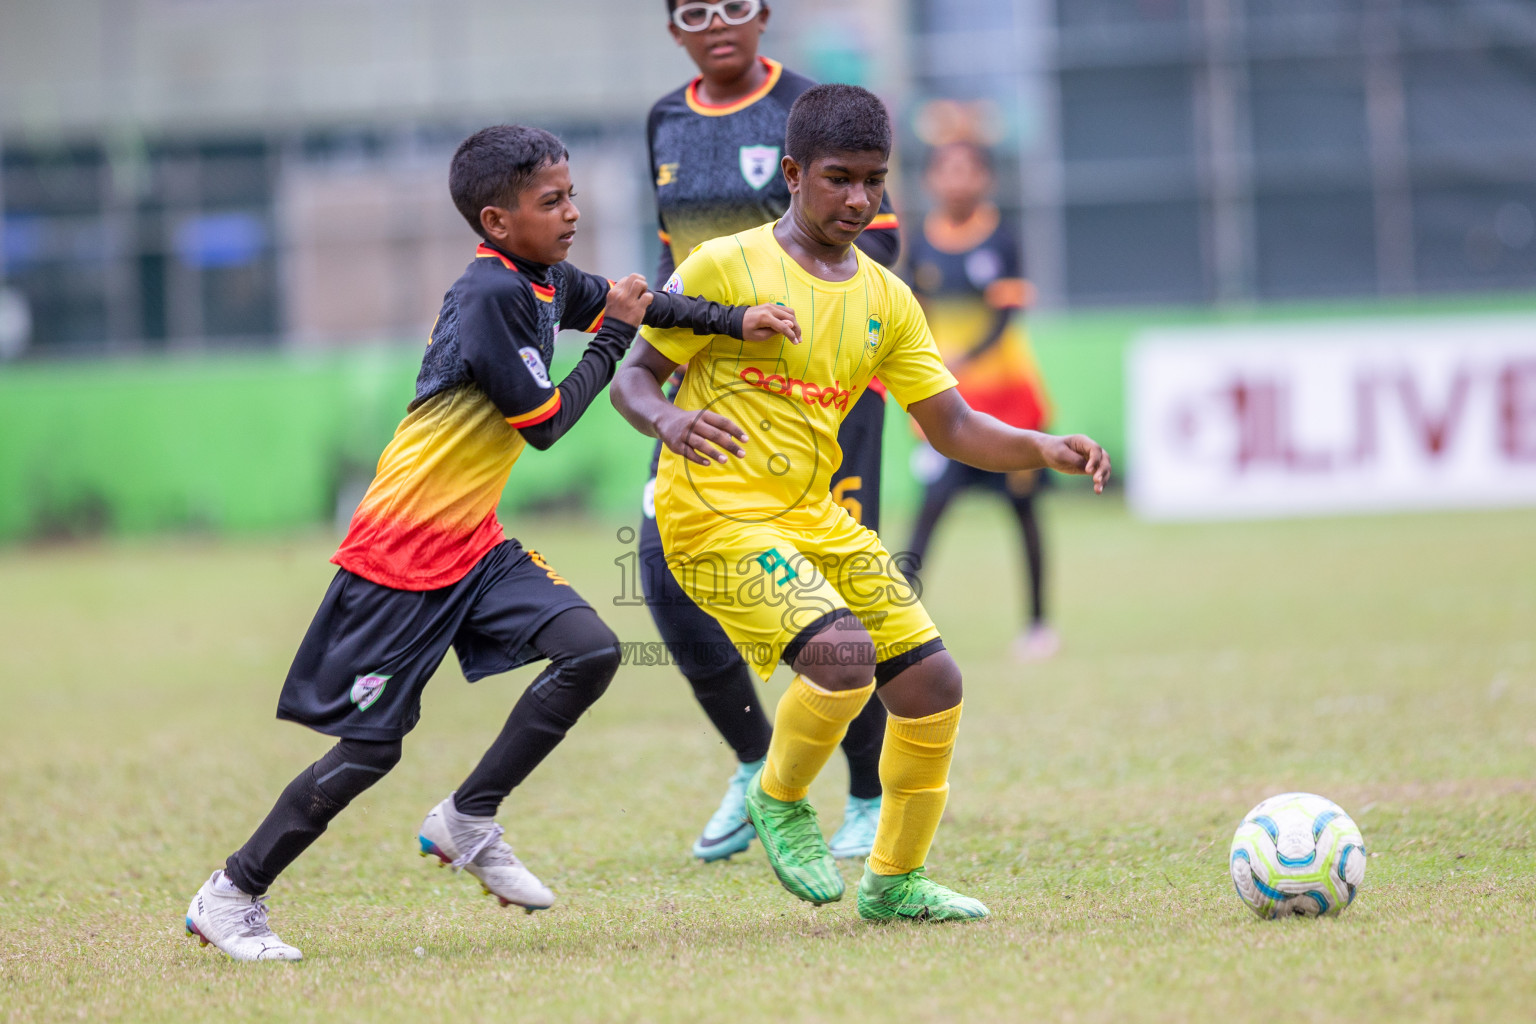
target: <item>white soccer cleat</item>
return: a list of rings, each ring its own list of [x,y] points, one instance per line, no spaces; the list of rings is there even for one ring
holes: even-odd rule
[[[227,883],[222,885],[223,871],[216,871],[194,896],[185,919],[187,934],[198,938],[204,946],[211,944],[236,961],[262,961],[267,960],[298,961],[304,958],[300,950],[284,942],[267,926],[266,896],[253,896]]]
[[[1037,622],[1015,639],[1012,651],[1014,660],[1021,663],[1036,663],[1049,660],[1060,651],[1061,641],[1058,633],[1046,623]]]
[[[435,855],[443,865],[466,871],[478,879],[486,892],[497,897],[502,906],[518,905],[530,913],[552,906],[555,894],[524,866],[502,839],[503,827],[488,818],[471,817],[459,814],[451,807],[451,796],[431,811],[422,824],[418,837],[421,856]]]

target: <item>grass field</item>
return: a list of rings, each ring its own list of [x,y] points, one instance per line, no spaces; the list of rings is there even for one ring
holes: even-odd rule
[[[1019,602],[1014,545],[999,510],[980,502],[962,506],[935,551],[927,602],[966,672],[967,702],[948,813],[930,861],[931,874],[987,901],[996,916],[977,925],[868,927],[846,902],[815,910],[781,891],[756,847],[727,865],[699,866],[686,855],[732,764],[671,670],[632,668],[502,812],[515,848],[560,896],[556,909],[530,917],[501,909],[476,886],[413,856],[415,825],[476,761],[532,670],[466,687],[451,658],[431,688],[400,768],[356,803],[273,890],[274,927],[307,953],[302,965],[234,965],[181,935],[189,896],[259,819],[284,783],[329,741],[271,717],[280,680],[330,574],[328,538],[231,543],[186,540],[0,552],[0,1008],[4,1020],[1022,1020],[1531,1020],[1536,995],[1536,514],[1516,512],[1180,527],[1137,524],[1115,502],[1060,495],[1048,508],[1063,654],[1044,667],[1017,668],[1006,659]],[[1337,920],[1261,922],[1239,903],[1226,876],[1227,843],[1242,813],[1264,796],[1296,788],[1336,798],[1360,823],[1371,853],[1363,895]],[[653,637],[644,609],[611,608],[623,551],[612,526],[535,523],[518,526],[630,640]],[[843,769],[836,761],[812,793],[830,829],[840,820]]]

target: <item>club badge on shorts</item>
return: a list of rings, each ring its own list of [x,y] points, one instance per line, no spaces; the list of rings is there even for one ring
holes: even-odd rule
[[[739,149],[740,170],[745,181],[755,190],[761,190],[773,177],[778,166],[780,150],[779,146],[744,146]]]
[[[359,711],[366,710],[381,696],[387,682],[392,676],[375,674],[357,675],[351,689],[350,698]]]

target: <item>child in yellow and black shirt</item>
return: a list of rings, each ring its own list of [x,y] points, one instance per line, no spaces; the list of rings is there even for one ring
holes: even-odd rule
[[[1019,318],[1032,291],[1023,273],[1018,242],[991,198],[993,179],[988,153],[970,142],[951,142],[932,151],[924,183],[937,202],[911,246],[912,288],[922,302],[939,349],[968,404],[1014,427],[1035,430],[1049,426],[1050,406],[1046,389]],[[1034,500],[1041,472],[992,473],[940,456],[925,446],[918,450],[915,466],[927,486],[908,549],[920,570],[935,528],[953,498],[972,486],[997,492],[1007,499],[1019,525],[1026,559],[1029,623],[1013,645],[1018,660],[1040,660],[1055,653],[1058,638],[1046,620],[1043,588],[1044,558]]]
[[[564,435],[606,385],[641,323],[763,340],[795,326],[785,309],[754,309],[647,291],[641,274],[613,283],[565,263],[579,217],[564,146],[549,132],[515,125],[479,131],[459,146],[450,169],[450,191],[459,210],[482,239],[468,268],[448,291],[423,358],[415,395],[333,560],[340,566],[294,659],[278,703],[278,715],[340,739],[335,747],[294,779],[247,842],[200,888],[186,914],[187,931],[238,960],[299,960],[302,954],[268,928],[264,894],[275,878],[325,830],[330,820],[399,761],[403,738],[419,720],[421,691],[452,645],[470,682],[545,658],[551,663],[524,692],[496,740],[467,779],[429,813],[418,833],[419,852],[469,872],[502,903],[534,910],[549,907],[555,896],[513,854],[493,817],[505,796],[535,768],[607,687],[620,663],[618,641],[586,601],[539,554],[506,537],[494,511],[511,470],[527,444],[546,449]],[[556,385],[547,372],[561,325],[597,333],[574,370]]]

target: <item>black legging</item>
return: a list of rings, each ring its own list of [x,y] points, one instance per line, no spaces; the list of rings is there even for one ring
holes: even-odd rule
[[[771,739],[771,720],[758,694],[754,672],[741,657],[721,627],[686,594],[668,567],[654,520],[645,519],[640,530],[641,581],[648,609],[662,638],[704,712],[742,764],[764,759]],[[882,702],[871,699],[850,726],[841,746],[848,760],[850,795],[868,800],[882,795],[878,767],[887,716]]]
[[[977,469],[950,459],[940,476],[926,487],[923,502],[907,549],[915,559],[917,571],[922,569],[934,529],[949,505],[960,492],[970,487],[979,487],[999,492],[1007,498],[1020,528],[1026,561],[1026,598],[1028,602],[1030,625],[1041,623],[1046,618],[1043,591],[1043,555],[1038,523],[1033,504],[1036,481],[1034,475],[995,473]]]
[[[765,757],[771,737],[771,723],[757,692],[753,670],[738,658],[735,664],[715,674],[687,676],[694,696],[713,724],[743,763],[755,762]],[[871,699],[850,725],[841,744],[849,768],[849,795],[863,799],[871,799],[883,795],[878,773],[887,712],[879,699]]]
[[[618,639],[591,607],[578,607],[562,612],[536,633],[531,643],[550,663],[529,686],[512,710],[503,729],[474,770],[455,792],[454,805],[460,813],[472,816],[493,816],[506,796],[555,748],[578,719],[606,690],[621,663]]]
[[[617,638],[590,607],[576,607],[560,613],[534,635],[531,645],[550,662],[518,700],[496,740],[454,795],[454,805],[462,815],[493,816],[506,796],[554,749],[584,711],[605,692],[621,660]],[[345,738],[291,781],[246,844],[227,859],[225,873],[243,892],[262,895],[283,870],[325,831],[330,821],[354,799],[390,771],[402,756],[401,740],[373,741]]]

